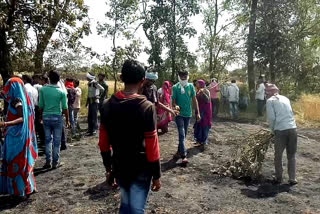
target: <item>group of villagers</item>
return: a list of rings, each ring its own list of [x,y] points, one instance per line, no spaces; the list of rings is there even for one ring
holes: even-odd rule
[[[155,104],[157,112],[157,126],[158,130],[161,130],[161,134],[168,132],[168,125],[170,121],[175,120],[178,129],[179,139],[179,144],[177,153],[174,157],[181,158],[183,163],[188,163],[187,157],[186,142],[187,133],[191,118],[193,114],[192,111],[192,106],[195,107],[196,120],[194,124],[194,134],[195,144],[199,146],[207,144],[209,131],[211,127],[212,113],[212,105],[210,96],[210,92],[206,87],[206,82],[203,80],[197,80],[195,86],[191,83],[189,83],[189,76],[187,71],[178,72],[178,83],[172,86],[169,81],[164,81],[161,88],[158,91],[155,83],[159,77],[152,67],[146,71],[146,78],[141,93],[151,102]]]

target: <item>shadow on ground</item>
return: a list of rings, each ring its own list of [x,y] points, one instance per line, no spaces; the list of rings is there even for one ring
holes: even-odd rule
[[[89,188],[86,192],[85,190],[84,195],[88,195],[90,200],[97,201],[101,200],[105,200],[105,198],[111,194],[113,194],[119,190],[114,188],[110,187],[105,181],[101,183],[96,185],[96,186]]]
[[[25,203],[29,203],[27,202],[32,200],[29,198],[24,197],[20,197],[8,195],[3,195],[5,196],[0,196],[0,212],[7,210],[9,210],[16,207],[20,204]]]
[[[249,198],[257,199],[262,198],[276,197],[279,194],[285,192],[290,192],[290,185],[286,184],[277,185],[269,184],[262,184],[255,190],[247,188],[245,189],[241,189],[241,193]]]

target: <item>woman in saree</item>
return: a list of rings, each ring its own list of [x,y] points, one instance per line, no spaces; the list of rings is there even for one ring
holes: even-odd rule
[[[196,141],[196,144],[201,145],[207,144],[207,142],[209,131],[211,127],[212,111],[212,106],[210,98],[210,93],[208,89],[206,89],[206,85],[204,80],[198,80],[196,84],[197,92],[196,98],[197,98],[198,103],[200,112],[196,112],[196,114],[200,113],[201,119],[200,121],[196,121],[195,125],[194,126],[194,137]]]
[[[17,77],[13,77],[8,80],[4,87],[3,96],[8,103],[7,122],[0,122],[0,127],[4,127],[4,143],[2,147],[3,151],[1,151],[2,157],[2,164],[0,170],[0,194],[8,194],[23,197],[27,196],[36,191],[36,184],[33,171],[34,165],[38,155],[34,125],[34,113],[32,103],[29,96],[25,91],[23,81]]]
[[[157,108],[157,128],[160,129],[161,129],[162,133],[163,134],[168,132],[168,125],[171,120],[172,122],[172,117],[171,113],[162,108]],[[158,91],[160,104],[161,103],[171,109],[171,101],[172,89],[171,85],[169,81],[165,81],[163,84],[162,89],[161,87]]]

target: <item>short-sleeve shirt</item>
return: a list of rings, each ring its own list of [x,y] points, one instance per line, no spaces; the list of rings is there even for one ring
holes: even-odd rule
[[[180,107],[180,116],[187,117],[191,117],[192,115],[192,98],[196,96],[195,88],[194,88],[193,84],[189,83],[184,87],[185,91],[185,93],[183,93],[181,92],[181,88],[182,86],[178,83],[174,85],[173,88],[172,100],[175,100],[177,105]]]
[[[142,93],[142,94],[146,96],[147,100],[153,103],[153,104],[157,104],[159,100],[158,91],[156,86],[154,85],[152,85],[148,87],[144,87]]]
[[[43,111],[43,115],[60,115],[62,114],[62,110],[68,109],[67,102],[67,94],[57,85],[47,85],[43,87],[42,87],[40,91],[39,107],[44,110]]]

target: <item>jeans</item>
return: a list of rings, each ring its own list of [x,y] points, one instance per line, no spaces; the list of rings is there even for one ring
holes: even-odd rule
[[[88,113],[88,133],[92,133],[96,132],[96,131],[98,127],[98,120],[97,122],[98,116],[98,103],[97,103],[94,102],[89,104]]]
[[[141,174],[132,182],[128,188],[125,188],[121,183],[121,178],[119,181],[121,196],[120,214],[144,214],[146,202],[147,202],[148,194],[150,189],[152,176],[150,175],[145,174]]]
[[[187,153],[186,149],[185,144],[188,128],[190,121],[190,119],[192,118],[188,117],[177,116],[175,120],[176,120],[177,127],[178,129],[179,138],[178,153],[182,156],[180,157],[185,158],[187,154]]]
[[[289,129],[287,130],[280,131],[276,130],[275,133],[275,142],[274,146],[275,150],[275,156],[274,160],[275,166],[275,172],[277,180],[282,181],[282,175],[283,171],[282,164],[282,157],[284,150],[285,149],[286,149],[288,164],[288,170],[289,180],[293,182],[296,178],[296,161],[295,157],[297,149],[297,134],[296,129]]]
[[[265,102],[266,101],[262,100],[257,99],[257,108],[258,116],[263,116],[263,111],[265,103]]]
[[[200,126],[199,122],[198,124],[197,122],[194,127],[194,137],[196,141],[197,142],[201,144],[207,144],[208,137],[210,129],[210,126],[206,126],[204,127]]]
[[[215,118],[217,117],[219,110],[219,98],[212,99],[211,97],[212,109],[212,117]]]
[[[71,126],[72,134],[75,134],[75,127],[74,114],[74,110],[72,106],[69,106],[68,109],[70,121]]]
[[[229,104],[230,108],[230,115],[234,118],[232,119],[237,119],[238,115],[238,102],[231,102],[230,100]]]
[[[43,120],[45,135],[45,147],[46,161],[47,163],[51,163],[51,159],[55,165],[59,162],[60,152],[61,141],[62,131],[62,126],[63,120],[61,115],[45,115],[43,116]],[[52,150],[53,147],[53,152]]]

